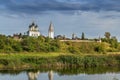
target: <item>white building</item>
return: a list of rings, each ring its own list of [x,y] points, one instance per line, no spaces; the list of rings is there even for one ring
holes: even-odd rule
[[[28,36],[36,37],[40,36],[40,33],[37,25],[33,22],[29,27],[29,29],[27,33]]]
[[[54,28],[52,23],[51,21],[49,26],[48,33],[48,37],[54,39]]]

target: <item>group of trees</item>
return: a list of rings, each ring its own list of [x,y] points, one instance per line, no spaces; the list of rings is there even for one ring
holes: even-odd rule
[[[11,37],[8,37],[4,35],[0,35],[0,52],[54,52],[59,50],[59,41],[57,40],[53,40],[47,37],[48,38],[46,38],[42,36],[37,37],[39,38],[29,37],[25,37],[21,39],[23,40],[17,40]]]
[[[116,38],[117,37],[111,37],[111,34],[108,32],[105,33],[105,38],[101,38],[102,42],[103,43],[91,42],[70,42],[72,41],[63,42],[58,39],[51,39],[47,37],[41,36],[38,37],[38,38],[26,36],[21,36],[22,38],[21,40],[17,40],[12,37],[8,37],[4,35],[0,35],[0,52],[6,53],[9,52],[62,52],[79,53],[92,53],[97,52],[101,53],[111,51],[120,51],[120,46]],[[85,39],[84,33],[82,33],[81,39]]]
[[[111,37],[111,36],[110,32],[105,32],[104,36],[106,37],[101,39],[103,43],[104,42],[108,43],[111,48],[111,50],[118,50],[119,48],[119,44],[117,38],[114,36]]]
[[[120,45],[116,37],[114,36],[111,37],[111,36],[110,32],[105,32],[104,36],[106,37],[98,39],[96,41],[92,40],[95,42],[78,42],[80,43],[76,42],[66,42],[66,47],[68,47],[67,50],[68,51],[72,53],[97,53],[95,52],[100,53],[112,52],[116,52],[120,51]],[[82,33],[81,38],[83,40],[85,40],[85,36],[84,33]],[[97,41],[99,40],[101,39],[101,41]],[[65,49],[66,48],[62,49],[65,50]]]

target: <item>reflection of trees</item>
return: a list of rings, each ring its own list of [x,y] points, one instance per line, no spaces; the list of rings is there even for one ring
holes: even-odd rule
[[[52,70],[48,72],[48,76],[49,80],[53,80],[53,71]]]
[[[0,70],[0,74],[4,75],[5,73],[5,75],[8,74],[13,75],[17,75],[23,72],[23,70]]]
[[[81,73],[85,74],[89,74],[87,75],[92,74],[101,74],[115,72],[116,73],[120,73],[120,69],[118,65],[118,67],[111,67],[113,66],[109,67],[103,67],[99,66],[101,67],[89,68],[80,67],[76,68],[66,67],[56,68],[52,68],[50,69],[53,70],[53,71],[52,70],[51,72],[49,68],[41,68],[38,70],[33,70],[29,69],[31,70],[26,70],[27,74],[29,79],[27,80],[37,80],[37,75],[38,77],[37,73],[38,75],[40,70],[41,74],[42,72],[46,72],[47,73],[48,71],[48,75],[46,77],[50,78],[48,79],[51,80],[53,79],[53,73],[54,70],[54,72],[58,73],[59,76],[64,75],[72,75],[83,74]],[[0,74],[3,75],[15,75],[15,76],[23,73],[23,71],[21,70],[0,70]],[[112,80],[119,80],[115,78],[116,79],[113,78]]]
[[[113,79],[114,80],[120,80],[115,77]]]
[[[28,80],[37,80],[37,78],[40,72],[38,71],[36,72],[30,72],[26,73],[28,74]]]
[[[120,72],[120,68],[118,67],[103,67],[99,66],[101,67],[96,67],[90,68],[92,67],[87,68],[81,67],[77,68],[73,68],[69,67],[55,70],[54,69],[52,69],[60,75],[75,75],[83,73],[84,75],[84,73],[87,74],[103,74],[107,72],[109,73],[114,72]]]

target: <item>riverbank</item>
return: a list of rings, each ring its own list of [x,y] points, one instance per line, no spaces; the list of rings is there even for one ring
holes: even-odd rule
[[[120,66],[120,54],[118,53],[119,54],[114,53],[113,55],[113,53],[105,54],[78,54],[62,53],[18,53],[2,54],[1,52],[0,57],[0,69],[17,69],[38,68],[42,67],[47,68],[54,68],[69,67],[69,68],[76,67],[76,68],[79,67],[85,67],[83,68],[91,67],[96,67],[105,66],[109,67],[114,66],[112,67]]]

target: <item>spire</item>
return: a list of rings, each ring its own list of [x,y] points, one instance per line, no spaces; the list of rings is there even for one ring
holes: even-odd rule
[[[53,38],[54,40],[54,28],[52,23],[51,21],[49,27],[48,32],[48,36],[49,38]]]
[[[51,20],[49,27],[49,32],[54,32],[54,30],[53,25]]]
[[[98,42],[102,43],[101,42],[101,37],[99,36]]]

